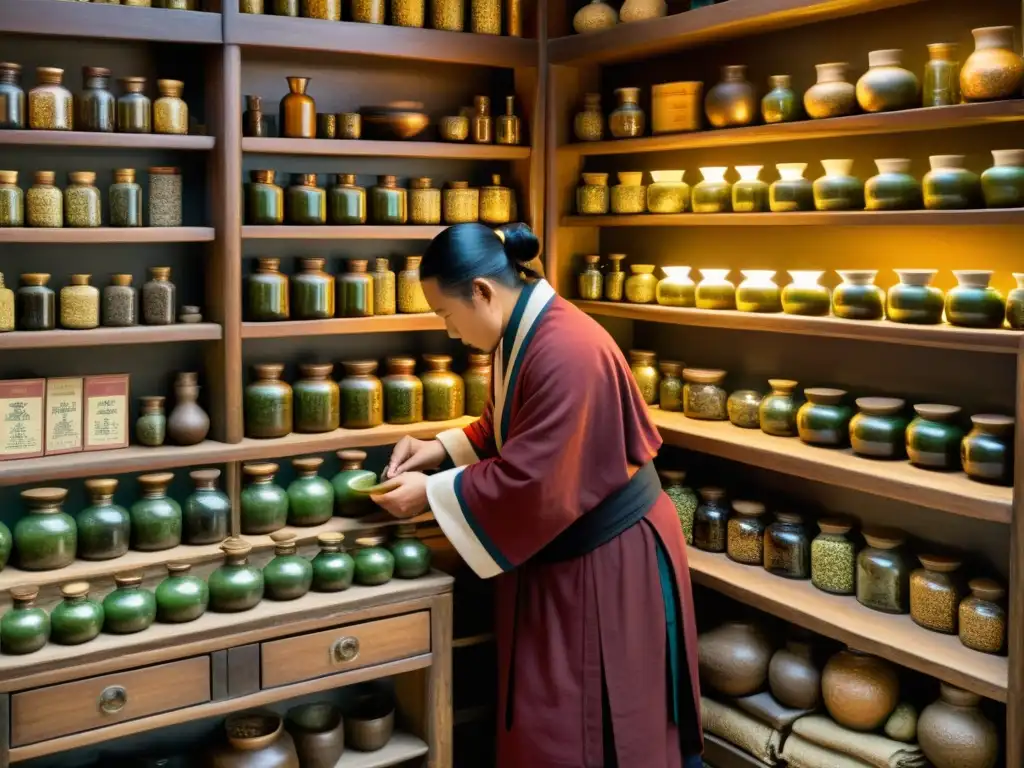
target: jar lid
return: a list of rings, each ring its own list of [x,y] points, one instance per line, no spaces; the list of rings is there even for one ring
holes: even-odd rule
[[[128,76],[119,78],[119,80],[126,93],[141,93],[145,87],[146,81],[146,77],[136,76]]]
[[[68,172],[68,179],[71,184],[92,185],[95,183],[96,177],[96,173],[91,171]]]
[[[142,396],[139,399],[144,412],[153,412],[162,410],[166,399],[164,396]]]
[[[84,581],[76,581],[61,586],[60,591],[63,598],[78,598],[87,596],[89,591],[90,586],[88,582]]]
[[[350,464],[360,464],[365,461],[367,457],[367,453],[364,451],[356,449],[345,449],[337,452],[336,454],[342,462]]]
[[[817,523],[820,530],[826,534],[835,534],[840,535],[845,534],[851,531],[853,527],[853,522],[851,519],[841,516],[820,518]]]
[[[787,395],[792,393],[794,389],[798,386],[798,382],[794,380],[782,379],[769,379],[768,381],[769,385],[775,394],[782,394]]]
[[[91,275],[87,274],[73,274],[70,278],[71,285],[78,286],[88,286],[90,283]]]
[[[221,470],[216,468],[205,468],[194,470],[189,473],[190,478],[193,480],[197,487],[210,488],[216,487],[217,482],[221,475]]]
[[[383,545],[388,541],[385,535],[370,535],[355,540],[356,546],[362,548],[378,547]]]
[[[115,584],[119,587],[136,587],[141,586],[143,579],[142,573],[137,571],[133,571],[129,572],[123,572],[114,575]]]
[[[47,273],[25,273],[20,276],[20,280],[22,284],[32,286],[45,286],[49,281],[51,276]]]
[[[469,189],[469,181],[455,180],[457,181],[451,181],[448,183],[449,189],[458,190]]]
[[[150,276],[155,280],[163,281],[165,280],[169,280],[171,275],[171,267],[163,266],[159,267],[151,267],[149,270]]]
[[[975,414],[970,417],[972,424],[981,428],[986,428],[990,431],[998,433],[1009,431],[1015,425],[1015,417],[999,414],[981,413],[983,414]]]
[[[300,374],[302,378],[320,379],[325,379],[331,375],[335,366],[331,363],[305,363],[298,366]]]
[[[405,257],[405,270],[414,270],[418,269],[422,261],[422,255],[410,255]]]
[[[317,535],[317,543],[322,547],[340,547],[345,538],[343,533],[339,532],[327,532]]]
[[[873,527],[864,529],[862,533],[865,539],[870,546],[881,549],[892,549],[902,545],[906,538],[904,533],[898,529],[886,527]]]
[[[469,353],[467,357],[468,363],[470,367],[490,367],[492,364],[492,354],[475,350]]]
[[[782,522],[782,523],[798,525],[803,523],[803,516],[797,513],[785,511],[781,512],[776,512],[775,516],[777,522]]]
[[[175,383],[175,387],[192,387],[198,385],[198,372],[178,372]]]
[[[1005,588],[998,582],[992,579],[981,577],[969,580],[968,586],[974,595],[980,599],[992,602],[999,601],[1005,596],[1006,592]]]
[[[659,362],[659,368],[662,374],[678,378],[681,374],[684,363],[680,361],[673,361],[663,360]]]
[[[410,189],[431,189],[432,180],[427,177],[420,177],[418,178],[414,178],[410,180]]]
[[[126,183],[134,182],[136,178],[136,173],[135,169],[115,169],[113,173],[115,182]]]
[[[257,270],[263,272],[278,272],[281,259],[272,257],[261,257],[257,259]]]
[[[407,375],[413,373],[416,366],[416,362],[415,358],[406,356],[393,356],[387,358],[386,365],[389,373],[403,374]]]
[[[293,548],[296,546],[296,536],[295,532],[289,529],[282,529],[272,532],[270,535],[271,540],[280,547]]]
[[[707,486],[699,489],[698,492],[701,497],[706,501],[713,502],[720,500],[725,497],[725,491],[723,488],[715,486]]]
[[[942,573],[949,573],[958,569],[962,564],[961,560],[950,556],[927,554],[922,554],[917,557],[926,570]]]
[[[95,499],[100,498],[112,497],[116,491],[119,484],[118,478],[91,478],[86,480],[84,484],[90,496]]]
[[[841,403],[847,394],[846,390],[834,388],[818,387],[814,388],[805,388],[804,394],[811,403],[823,405],[835,405]]]
[[[960,413],[962,409],[958,406],[942,404],[927,403],[923,404],[915,404],[913,407],[915,412],[922,418],[927,420],[942,421],[947,421]]]
[[[138,476],[137,480],[144,490],[149,490],[158,491],[163,490],[173,481],[174,475],[170,472],[161,472],[157,473],[146,474]]]
[[[351,259],[346,262],[346,268],[349,273],[363,273],[367,272],[368,264],[368,259]]]
[[[397,176],[393,175],[378,175],[378,185],[380,186],[392,188],[397,186]]]
[[[34,180],[36,184],[47,185],[52,185],[55,181],[55,171],[36,171],[34,174]]]
[[[111,277],[111,284],[117,286],[126,287],[132,285],[133,277],[131,274],[113,274]]]
[[[343,361],[342,364],[346,376],[370,376],[376,372],[378,365],[377,360],[359,360],[355,361]]]
[[[743,516],[756,517],[765,513],[766,509],[764,504],[760,502],[748,500],[733,500],[732,505],[734,511]]]
[[[292,181],[293,185],[312,187],[316,187],[317,183],[317,174],[313,173],[300,173],[292,175]]]
[[[435,371],[445,371],[449,370],[453,359],[450,355],[434,354],[424,354],[423,358],[430,370]]]
[[[260,170],[252,170],[250,173],[250,178],[253,183],[261,183],[272,184],[274,183],[276,174],[274,170],[268,170],[262,169]]]
[[[322,257],[304,257],[299,259],[300,270],[310,272],[322,271],[326,263],[326,259]]]
[[[40,84],[60,84],[63,76],[64,70],[60,68],[48,67],[37,67],[36,70],[38,80]]]
[[[675,484],[675,483],[682,484],[685,480],[687,474],[685,470],[673,469],[659,469],[658,472],[664,482]]]
[[[239,556],[247,554],[251,551],[251,546],[248,542],[241,538],[236,536],[232,536],[224,540],[219,548],[227,555],[232,556]]]
[[[256,480],[262,479],[271,480],[279,468],[278,464],[271,462],[258,462],[256,463],[248,463],[243,465],[243,473]]]
[[[12,185],[17,184],[18,178],[18,171],[6,170],[0,170],[0,184],[5,184]]]
[[[718,369],[703,369],[687,368],[683,370],[683,376],[686,381],[694,383],[713,384],[717,384],[722,382],[726,375],[726,371]]]
[[[324,462],[324,458],[313,456],[311,457],[299,457],[292,459],[292,464],[295,469],[302,473],[316,473]]]
[[[905,402],[902,398],[879,397],[862,397],[856,399],[856,406],[862,411],[875,415],[894,415],[900,412],[905,406]]]
[[[650,350],[636,349],[631,349],[628,354],[630,362],[635,363],[653,364],[656,360],[656,353]]]
[[[180,175],[181,173],[180,168],[174,167],[159,167],[148,167],[148,173],[152,175]],[[273,176],[271,176],[271,181],[273,181]],[[268,172],[273,174],[273,171]]]
[[[374,262],[375,272],[380,273],[389,271],[390,265],[390,259],[387,257],[375,257]]]
[[[282,363],[262,363],[253,365],[254,373],[257,379],[264,380],[280,380],[286,366]]]
[[[22,68],[20,64],[12,62],[0,62],[0,71],[6,71],[11,72],[16,74],[21,72]]]
[[[10,589],[10,594],[13,599],[18,602],[29,602],[34,601],[38,596],[40,587],[31,585],[25,585],[23,586],[15,586]]]
[[[357,180],[356,174],[345,173],[337,175],[337,183],[341,186],[356,186]]]
[[[171,562],[166,564],[167,571],[172,575],[181,575],[189,573],[192,567],[193,566],[189,563],[177,561],[175,562]]]
[[[157,79],[157,86],[158,90],[162,96],[173,97],[178,97],[182,94],[184,86],[183,81],[170,79]]]
[[[68,494],[67,489],[56,487],[43,487],[39,488],[27,489],[20,492],[20,496],[29,506],[40,508],[40,511],[58,511],[57,507],[65,500]]]

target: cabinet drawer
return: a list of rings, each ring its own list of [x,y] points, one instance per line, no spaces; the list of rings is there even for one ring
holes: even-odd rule
[[[203,656],[141,669],[116,673],[74,682],[50,686],[12,695],[12,744],[17,747],[211,701],[209,656]]]
[[[263,688],[270,688],[427,653],[430,649],[430,622],[428,610],[412,614],[340,627],[330,630],[263,643],[261,649],[261,676]]]

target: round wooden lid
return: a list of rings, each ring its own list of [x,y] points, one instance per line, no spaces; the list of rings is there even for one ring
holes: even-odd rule
[[[371,535],[356,539],[355,543],[358,547],[362,548],[379,547],[383,545],[387,542],[387,537],[383,535]]]
[[[318,535],[317,540],[318,544],[322,547],[340,547],[345,538],[343,533],[337,532],[326,532]]]
[[[788,524],[793,524],[797,525],[803,523],[803,516],[797,513],[785,511],[775,513],[776,521]]]
[[[962,564],[961,560],[953,557],[941,555],[929,554],[922,554],[917,557],[926,570],[942,573],[949,573],[958,569]]]
[[[279,468],[278,464],[271,462],[260,462],[258,463],[249,463],[243,465],[243,473],[255,479],[272,479],[273,475],[277,472]]]
[[[227,555],[237,556],[244,555],[251,551],[251,545],[242,538],[234,536],[224,540],[219,548]]]
[[[736,500],[731,503],[734,511],[743,516],[754,517],[765,514],[766,509],[764,504],[760,502],[749,500]]]
[[[998,582],[993,579],[979,577],[969,580],[968,585],[973,595],[982,600],[993,602],[998,602],[1005,596],[1006,592],[1005,588]]]
[[[880,549],[892,549],[902,545],[905,541],[906,537],[904,533],[898,529],[887,527],[871,527],[863,530],[862,532],[867,543],[872,547]]]
[[[951,419],[955,416],[960,413],[962,409],[958,406],[942,404],[925,403],[923,404],[915,404],[913,407],[916,413],[923,419],[938,421],[946,421]]]
[[[880,397],[862,397],[856,399],[855,403],[860,410],[871,415],[894,415],[901,411],[905,406],[905,400],[900,398]]]
[[[119,573],[114,575],[115,584],[119,587],[136,587],[141,586],[143,579],[142,573],[138,571],[131,571]]]
[[[302,473],[316,473],[323,464],[324,458],[313,456],[311,457],[300,457],[292,459],[292,464],[295,469]]]
[[[720,500],[725,496],[725,492],[723,488],[715,486],[705,486],[707,487],[700,488],[698,492],[701,497],[706,501],[712,502]]]
[[[798,382],[794,380],[782,379],[769,379],[768,381],[769,385],[775,394],[791,394],[794,389],[798,386]]]
[[[820,518],[817,523],[822,533],[829,534],[843,535],[851,531],[853,527],[853,520],[840,516]]]
[[[61,586],[60,590],[63,597],[71,599],[83,597],[87,596],[90,588],[89,583],[84,581],[76,581]]]
[[[168,572],[173,575],[179,574],[178,575],[187,573],[191,570],[192,566],[190,563],[182,562],[178,562],[171,562],[166,565]]]
[[[119,483],[118,479],[112,478],[90,478],[85,481],[86,488],[91,497],[96,498],[110,497],[115,493]]]
[[[10,589],[10,595],[15,601],[22,602],[30,602],[35,600],[38,596],[39,590],[38,586],[30,585],[15,586]]]
[[[847,391],[837,388],[815,387],[813,388],[805,388],[804,393],[808,400],[815,404],[830,405],[835,405],[840,403],[847,396]]]
[[[364,451],[356,449],[347,449],[336,452],[338,457],[344,462],[361,463],[365,461],[367,457],[367,453]]]
[[[683,376],[686,381],[694,383],[717,384],[721,382],[726,376],[726,371],[718,369],[704,369],[688,368],[683,370]]]
[[[39,511],[44,512],[48,511],[55,512],[59,511],[59,506],[66,498],[68,494],[67,489],[55,487],[45,487],[22,490],[20,494],[21,498],[29,505],[35,508],[39,508]]]

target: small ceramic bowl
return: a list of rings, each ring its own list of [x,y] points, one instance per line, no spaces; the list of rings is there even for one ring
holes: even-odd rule
[[[361,107],[360,111],[362,121],[375,138],[390,140],[407,140],[419,135],[429,124],[429,116],[423,111],[423,104],[419,102],[394,102],[384,106]]]
[[[446,141],[459,142],[464,141],[468,138],[470,125],[470,119],[466,116],[460,115],[458,116],[445,116],[441,118],[438,124],[439,133],[441,138]]]
[[[359,715],[350,715],[345,722],[346,740],[352,749],[363,752],[372,752],[383,748],[391,738],[394,728],[394,711],[393,709],[385,715],[362,720]]]
[[[323,766],[334,767],[344,752],[345,738],[345,726],[340,711],[334,706],[328,703],[312,703],[294,707],[287,712],[285,727],[292,736],[301,765],[316,768]]]

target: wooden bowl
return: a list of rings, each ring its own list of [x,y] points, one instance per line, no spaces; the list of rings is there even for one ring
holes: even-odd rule
[[[359,108],[364,126],[373,138],[385,140],[407,140],[415,137],[424,131],[429,124],[429,117],[423,110],[423,104],[419,102],[394,102],[384,106],[372,106]]]

